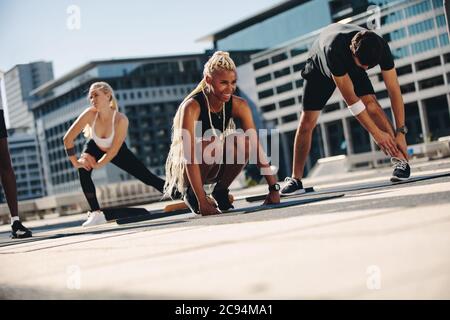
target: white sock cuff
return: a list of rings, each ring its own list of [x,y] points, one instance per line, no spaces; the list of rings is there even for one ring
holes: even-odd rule
[[[20,221],[20,220],[19,216],[12,216],[11,219],[11,225],[16,221]]]

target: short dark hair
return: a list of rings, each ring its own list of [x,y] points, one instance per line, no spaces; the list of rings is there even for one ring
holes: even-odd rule
[[[374,32],[368,30],[364,30],[359,32],[352,38],[351,45],[351,49],[353,53],[359,60],[362,65],[367,65],[370,67],[376,66],[380,62],[383,46],[382,39]]]

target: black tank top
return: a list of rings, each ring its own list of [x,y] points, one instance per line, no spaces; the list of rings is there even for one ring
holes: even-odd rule
[[[228,125],[231,118],[232,112],[232,101],[233,97],[231,97],[229,101],[225,103],[225,129],[223,126],[223,111],[217,112],[218,113],[211,112],[211,118],[214,128],[219,131],[223,133]],[[198,120],[202,122],[202,136],[207,130],[212,129],[210,123],[208,112],[208,107],[206,99],[202,91],[191,98],[195,99],[199,103],[201,112]]]

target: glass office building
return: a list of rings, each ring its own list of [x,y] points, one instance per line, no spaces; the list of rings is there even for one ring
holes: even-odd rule
[[[62,138],[69,127],[88,105],[87,93],[90,86],[94,81],[106,81],[113,87],[121,112],[125,113],[129,120],[128,136],[126,142],[129,147],[152,172],[163,176],[165,163],[171,139],[171,129],[173,117],[179,104],[188,93],[195,88],[201,78],[206,57],[202,54],[103,61],[89,63],[60,78],[50,82],[36,89],[33,93],[38,102],[34,103],[32,110],[35,118],[39,146],[43,157],[44,173],[47,183],[48,195],[81,190],[77,171],[73,168],[65,153]],[[132,179],[129,175],[112,165],[108,165],[104,168],[94,171],[93,177],[97,185],[112,183]],[[76,141],[76,150],[80,155],[85,139],[81,134]]]
[[[405,105],[406,121],[409,131],[407,138],[408,144],[417,144],[435,140],[440,137],[450,135],[449,103],[450,99],[450,48],[446,25],[442,0],[418,0],[414,1],[387,2],[381,7],[379,21],[382,28],[374,30],[387,40],[393,54]],[[239,83],[245,89],[246,95],[253,98],[267,126],[278,128],[282,134],[281,138],[283,154],[280,176],[290,175],[294,139],[302,109],[303,79],[299,76],[307,58],[308,50],[320,31],[320,29],[298,38],[282,46],[262,51],[251,56],[251,62],[241,67],[239,71],[246,83]],[[365,130],[349,112],[337,90],[330,99],[322,113],[314,133],[311,153],[308,160],[307,170],[311,168],[319,158],[342,154],[349,155],[376,150],[376,146]],[[368,71],[378,99],[388,115],[392,119],[389,97],[378,66]],[[373,12],[367,12],[345,20],[347,22],[367,27],[367,21],[373,17]]]
[[[330,0],[295,0],[283,2],[241,21],[236,22],[229,26],[211,34],[200,38],[199,41],[212,41],[215,50],[233,51],[256,50],[262,50],[278,46],[293,39],[312,32],[333,22],[366,10],[368,4],[368,0],[354,0],[350,1]]]

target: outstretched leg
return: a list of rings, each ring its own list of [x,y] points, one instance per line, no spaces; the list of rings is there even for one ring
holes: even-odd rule
[[[133,176],[141,181],[147,185],[152,186],[162,193],[164,188],[165,181],[152,173],[148,169],[128,148],[125,143],[124,143],[115,158],[111,162],[120,168]]]

